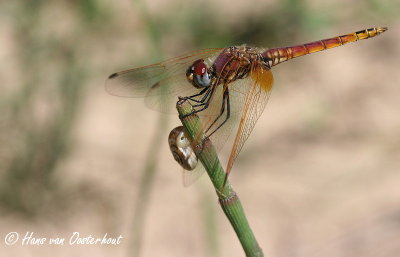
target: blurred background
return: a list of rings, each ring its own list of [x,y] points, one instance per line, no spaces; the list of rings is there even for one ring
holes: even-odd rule
[[[268,105],[233,168],[230,179],[244,206],[247,216],[265,256],[294,257],[329,256],[398,257],[400,252],[400,75],[399,71],[400,37],[400,3],[394,0],[320,1],[287,0],[249,1],[192,1],[129,0],[35,1],[0,1],[0,241],[0,253],[7,256],[245,256],[235,234],[218,205],[214,191],[206,175],[188,189],[182,186],[180,167],[174,162],[167,143],[168,132],[180,123],[177,115],[161,115],[146,108],[142,99],[119,98],[106,94],[103,83],[109,74],[127,68],[145,65],[197,49],[244,44],[263,47],[281,47],[314,41],[377,26],[386,26],[390,29],[381,36],[290,61],[274,68],[275,87]],[[4,236],[12,230],[23,235],[30,230],[38,237],[70,237],[75,230],[83,236],[103,237],[105,233],[114,237],[123,236],[121,245],[6,246]]]

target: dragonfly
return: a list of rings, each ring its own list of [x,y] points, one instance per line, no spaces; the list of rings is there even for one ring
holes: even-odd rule
[[[374,37],[386,31],[387,27],[375,27],[347,34],[298,45],[268,49],[263,48],[251,47],[245,45],[222,48],[213,48],[195,51],[165,61],[150,65],[117,72],[110,75],[106,82],[106,90],[112,95],[124,97],[142,97],[149,108],[165,113],[176,113],[176,100],[183,100],[189,101],[193,108],[192,114],[198,115],[202,125],[201,134],[208,138],[219,152],[225,149],[225,158],[224,165],[227,178],[237,157],[259,118],[263,112],[270,96],[273,85],[272,67],[291,59],[322,51],[357,41]],[[170,135],[170,146],[176,146],[170,151],[182,150],[193,151],[192,147],[184,141],[186,148],[181,148],[179,140],[186,140],[181,128]],[[200,170],[196,173],[202,174],[201,168],[197,169],[197,160],[192,155],[192,159],[180,159],[182,167],[187,171]],[[187,185],[193,183],[194,181],[188,181]],[[193,180],[200,176],[195,175]]]

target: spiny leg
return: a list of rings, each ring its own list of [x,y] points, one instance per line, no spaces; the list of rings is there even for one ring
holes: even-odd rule
[[[202,111],[208,108],[211,98],[215,88],[215,86],[210,86],[212,87],[207,87],[207,88],[202,90],[203,94],[206,92],[205,96],[202,99],[198,100],[191,99],[190,97],[194,97],[192,96],[187,97],[183,98],[180,98],[180,100],[191,100],[197,102],[198,102],[201,104],[193,105],[193,107],[202,107],[200,108],[192,111],[192,112],[182,116],[180,116],[180,120],[181,119],[194,114]],[[203,102],[200,102],[201,101]]]
[[[226,117],[224,121],[220,124],[219,124],[217,128],[212,131],[208,136],[207,134],[207,138],[211,137],[212,135],[226,123],[230,117],[230,101],[229,92],[228,88],[227,88],[224,93],[223,98],[223,103],[221,107],[220,113],[218,116],[209,127],[206,131],[205,133],[209,133],[208,132],[211,128],[224,113],[225,111],[225,103],[226,105]]]
[[[229,99],[229,95],[228,93],[227,104],[227,117],[226,119],[217,129],[225,123],[228,119],[230,115],[230,106]],[[230,173],[226,173],[225,176],[223,186],[224,188],[227,181],[229,174]],[[216,130],[213,132],[214,133]]]
[[[200,96],[207,92],[209,89],[209,87],[207,87],[203,89],[198,93],[194,95],[182,97],[179,96],[178,99],[181,100],[191,100],[195,102],[201,102],[201,100],[198,100],[194,99],[195,97]],[[203,96],[202,100],[204,98]]]
[[[192,106],[194,107],[198,107],[204,105],[209,102],[213,91],[213,87],[209,87],[208,86],[207,91],[204,95],[200,100],[197,100],[193,99],[193,101],[199,103],[197,104]],[[208,101],[207,99],[208,97]]]
[[[222,102],[219,114],[209,126],[205,132],[203,133],[207,134],[208,132],[219,119],[223,114],[225,111],[225,109],[226,95],[224,91],[223,96]]]
[[[230,107],[229,92],[227,88],[223,95],[222,103],[220,111],[220,113],[218,116],[207,129],[204,133],[205,135],[205,136],[202,141],[202,145],[206,139],[207,140],[211,135],[212,135],[229,119],[230,115]],[[224,113],[225,111],[225,103],[227,107],[227,114],[225,120],[214,130],[208,135],[206,135],[207,133],[218,120]],[[202,110],[203,110],[207,108],[210,100],[210,98],[207,103],[207,107],[203,108]],[[194,112],[198,112],[201,111],[201,110],[197,110]]]

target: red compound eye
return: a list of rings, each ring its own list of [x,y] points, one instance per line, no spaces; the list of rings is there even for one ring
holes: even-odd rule
[[[197,61],[193,64],[194,72],[197,75],[204,75],[206,73],[207,69],[207,68],[203,60],[199,60]]]

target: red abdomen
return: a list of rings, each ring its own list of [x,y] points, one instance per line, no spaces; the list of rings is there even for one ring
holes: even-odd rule
[[[366,39],[377,36],[388,29],[385,27],[380,27],[376,28],[372,28],[348,34],[327,39],[325,39],[305,44],[288,47],[269,49],[261,55],[266,58],[269,65],[271,67],[288,60],[294,58],[308,54],[321,51],[335,47],[343,45],[350,42],[354,42],[359,40]]]

